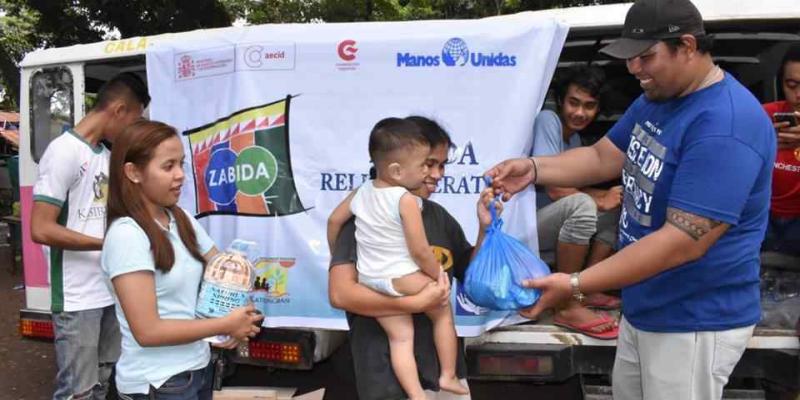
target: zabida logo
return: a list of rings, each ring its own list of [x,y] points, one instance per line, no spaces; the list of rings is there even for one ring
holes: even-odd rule
[[[264,296],[264,301],[271,303],[286,303],[290,302],[288,290],[288,275],[290,268],[295,265],[295,259],[283,257],[265,257],[257,260],[255,264],[256,277],[253,296],[257,298]]]
[[[288,116],[290,96],[283,100],[239,111],[214,123],[184,132],[189,138],[191,149],[198,217],[214,214],[261,216],[276,216],[294,214],[305,210],[298,196],[290,164]]]

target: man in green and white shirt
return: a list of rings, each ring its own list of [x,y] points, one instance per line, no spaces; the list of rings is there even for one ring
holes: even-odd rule
[[[100,254],[105,228],[106,205],[110,151],[101,140],[111,141],[133,122],[141,118],[143,110],[149,102],[146,86],[139,76],[126,72],[113,78],[99,90],[97,104],[76,126],[55,139],[49,144],[39,163],[39,173],[34,189],[34,202],[31,220],[31,233],[33,241],[50,247],[50,276],[58,374],[54,399],[105,399],[110,374],[119,355],[120,335],[112,298],[100,267]]]

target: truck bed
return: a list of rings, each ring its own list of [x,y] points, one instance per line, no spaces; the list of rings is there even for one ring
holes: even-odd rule
[[[525,343],[560,344],[582,346],[616,346],[616,340],[600,340],[553,325],[551,313],[547,313],[538,321],[525,324],[496,328],[478,337],[469,338],[465,340],[467,346],[489,343]],[[776,329],[756,327],[754,334],[747,346],[750,349],[800,349],[800,341],[794,329]]]

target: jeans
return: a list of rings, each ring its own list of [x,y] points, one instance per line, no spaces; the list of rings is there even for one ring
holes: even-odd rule
[[[108,389],[109,380],[114,364],[119,358],[121,337],[114,305],[102,308],[68,312],[53,313],[54,337],[57,367],[56,389],[52,399],[57,400],[67,399],[82,400],[88,399],[105,400]]]
[[[765,239],[762,245],[762,251],[773,251],[800,257],[800,218],[778,217],[770,215]]]
[[[211,400],[212,396],[213,372],[213,363],[209,363],[207,367],[191,371],[185,371],[172,376],[158,388],[150,387],[150,392],[147,394],[129,394],[119,393],[120,400]]]

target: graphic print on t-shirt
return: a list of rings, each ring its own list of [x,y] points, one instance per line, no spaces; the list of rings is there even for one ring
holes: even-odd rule
[[[661,135],[661,130],[647,120],[644,129],[640,124],[635,124],[627,151],[622,174],[622,180],[625,191],[626,200],[622,209],[620,239],[624,242],[632,242],[638,240],[625,231],[632,219],[642,226],[651,228],[653,223],[652,218],[653,194],[654,190],[663,170],[667,149],[653,135]]]
[[[106,215],[106,208],[108,192],[108,176],[104,171],[99,171],[92,179],[93,200],[90,206],[78,209],[77,212],[78,218],[82,221],[97,219],[104,219]],[[80,170],[84,170],[82,166]]]
[[[431,247],[435,257],[442,267],[444,271],[446,271],[453,267],[454,262],[452,253],[449,249],[440,246],[432,245]]]

